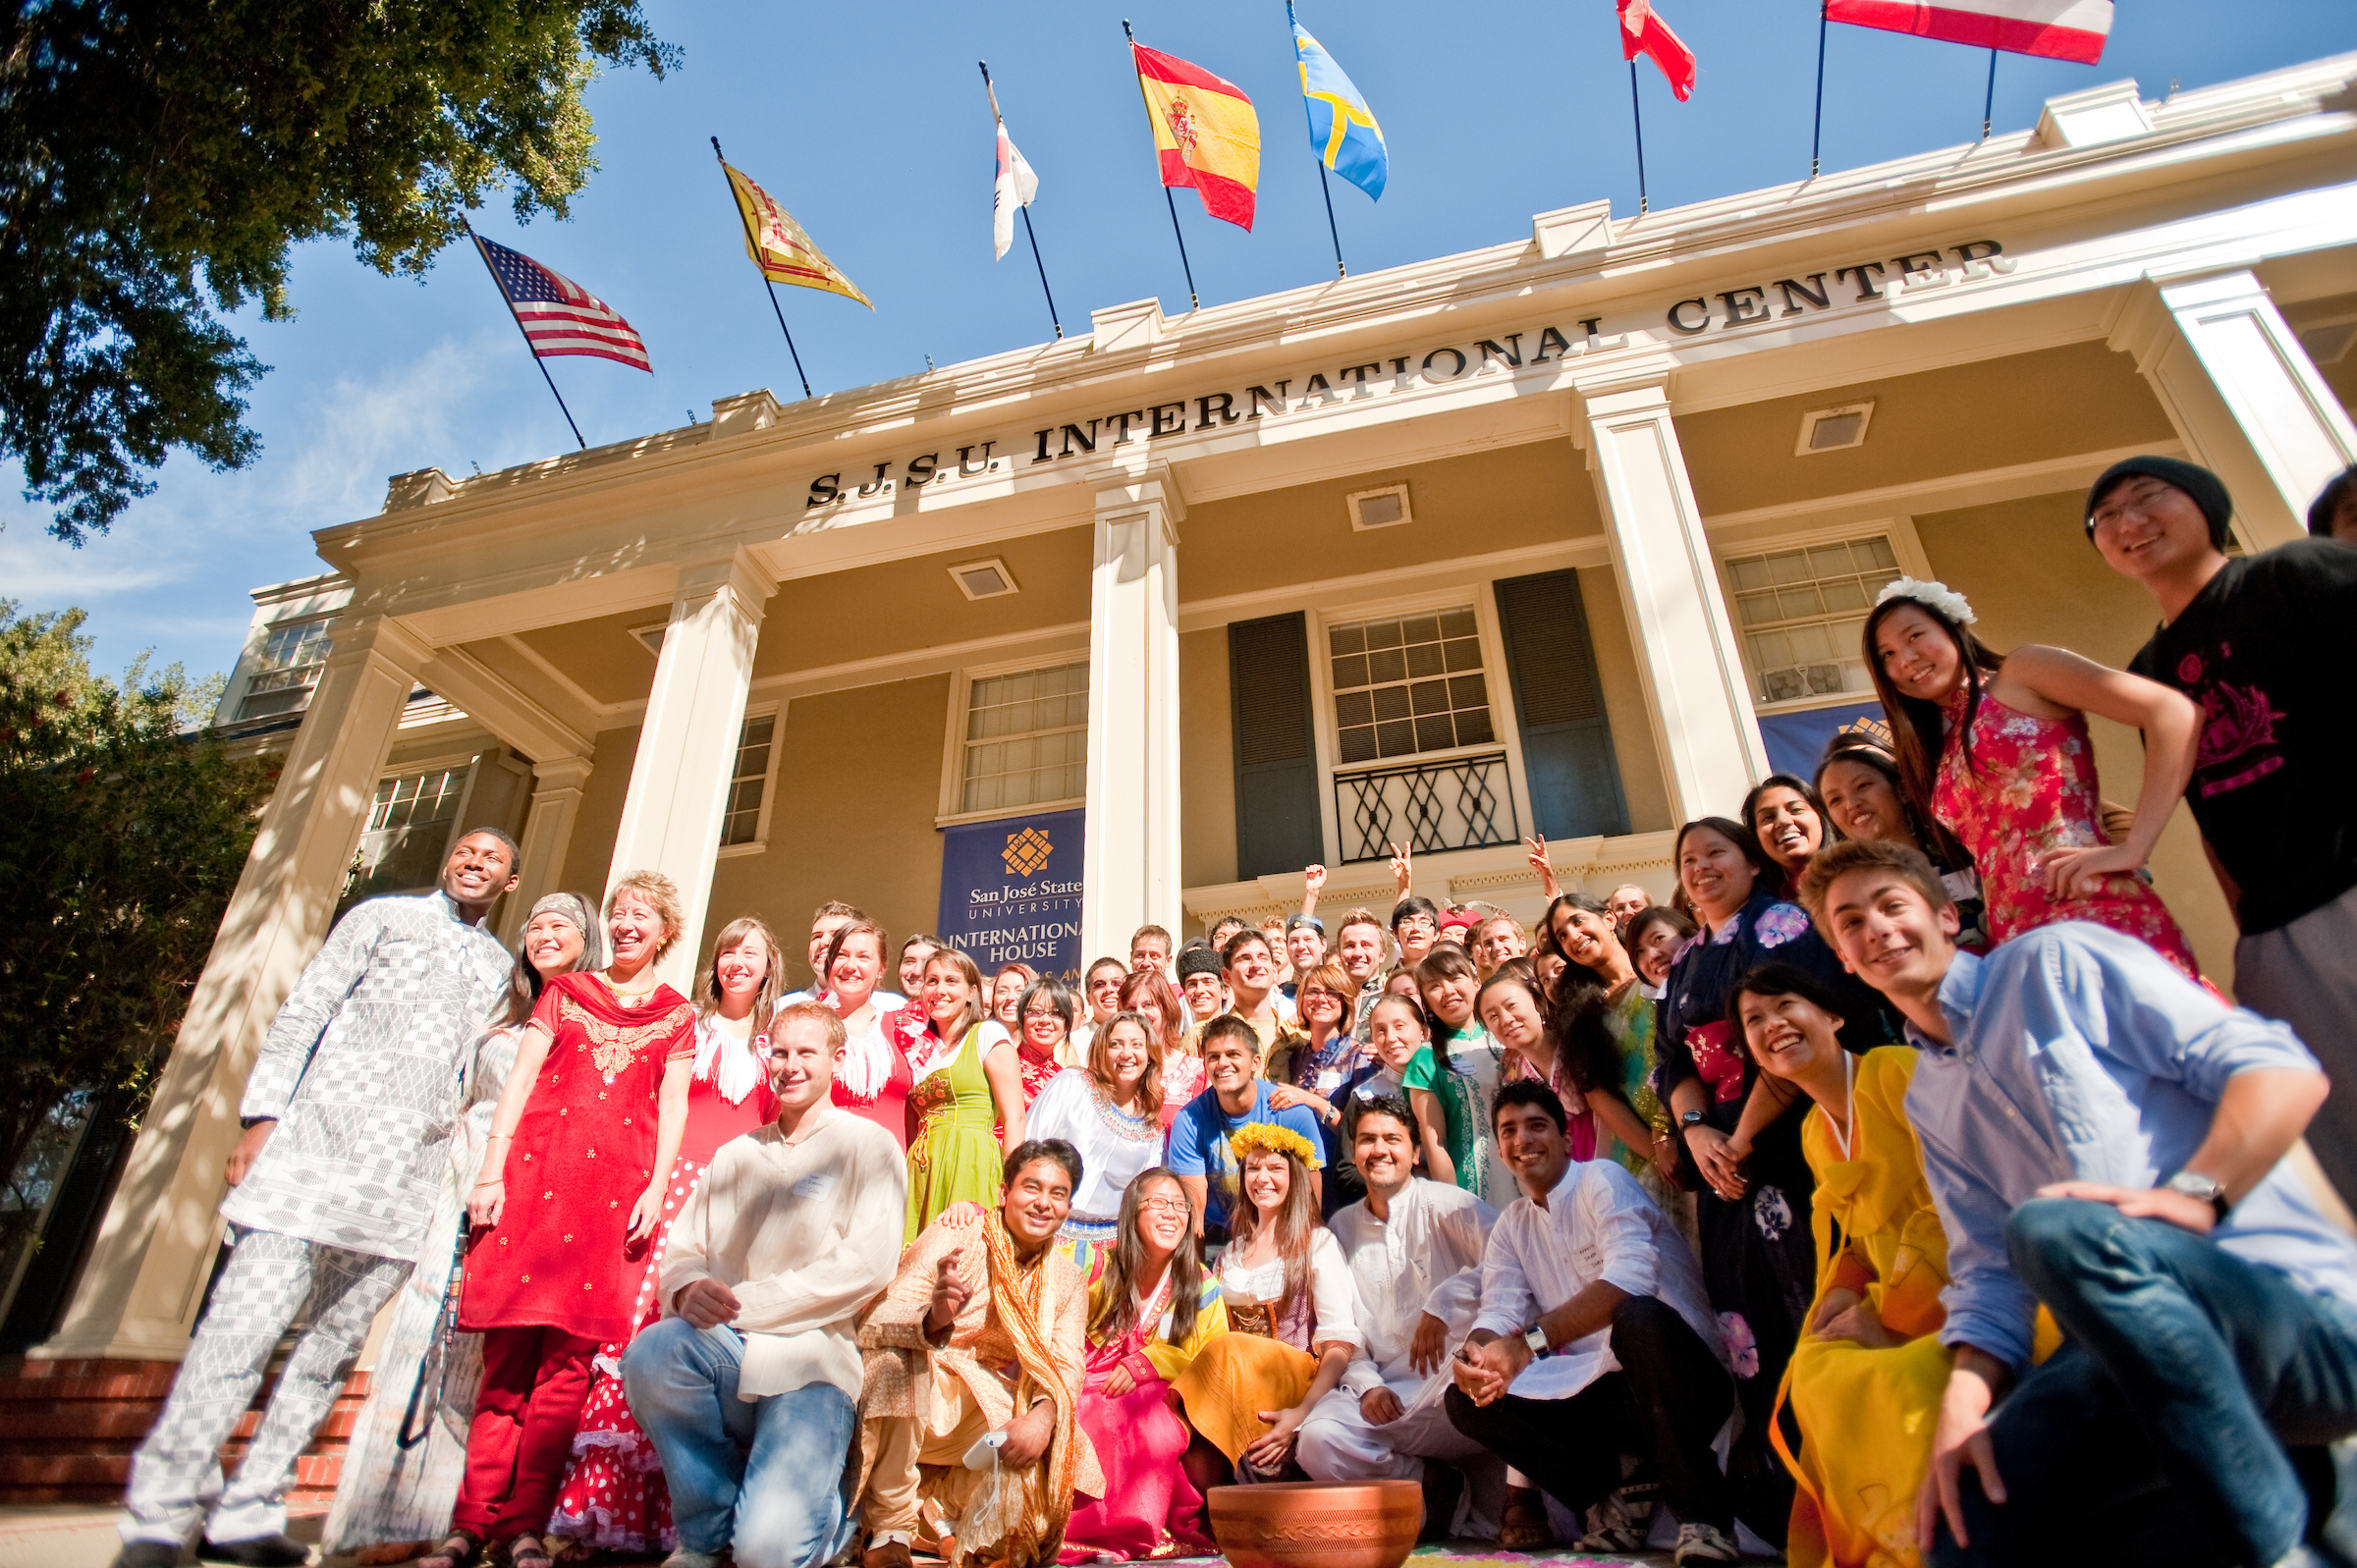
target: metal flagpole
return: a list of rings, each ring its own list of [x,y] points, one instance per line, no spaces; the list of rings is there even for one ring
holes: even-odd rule
[[[724,179],[729,185],[732,202],[738,205],[744,226],[749,247],[763,280],[806,399],[812,398],[813,394],[777,298],[774,285],[760,259],[760,249],[757,234],[738,195],[734,181],[729,181],[727,165],[718,139],[715,135],[710,138],[716,157],[723,167]]]
[[[1318,161],[1322,194],[1325,199],[1325,204],[1337,259],[1338,277],[1346,278],[1347,274],[1339,243],[1339,231],[1336,226],[1324,160],[1321,156]]]
[[[1190,296],[1190,308],[1200,309],[1199,297],[1191,275],[1191,265],[1188,261],[1170,185],[1165,183],[1163,187],[1174,229]],[[1130,22],[1125,18],[1122,21],[1125,36],[1132,51],[1132,67],[1139,79],[1141,97],[1151,120],[1152,108],[1150,99],[1146,98],[1142,76],[1136,65],[1134,36]]]
[[[1984,143],[1992,134],[1994,91],[1999,50],[1991,48],[1984,107],[1984,122],[1981,138]]]
[[[1819,175],[1822,122],[1822,112],[1828,26],[1828,10],[1825,0],[1821,0],[1820,31],[1812,136],[1811,180]]]
[[[1064,335],[1045,273],[1031,221],[1028,216],[1028,203],[1019,203],[1018,207],[1049,307],[1056,337],[1059,341]],[[994,117],[994,127],[1003,127],[1003,121],[986,62],[978,62],[986,87]]]
[[[1313,152],[1319,169],[1321,189],[1336,255],[1339,278],[1346,278],[1347,274],[1339,241],[1339,233],[1332,205],[1325,155],[1316,145],[1314,121],[1310,113],[1310,103],[1304,82],[1303,100],[1305,117],[1311,133]],[[1291,0],[1288,0],[1288,30],[1298,27]],[[1296,71],[1300,71],[1298,42],[1296,37]]]
[[[544,363],[516,311],[514,302],[482,243],[481,238],[472,231],[470,224],[462,213],[462,223],[469,238],[476,243],[478,255],[484,262],[494,281],[534,360],[574,434],[580,449],[585,451],[586,444]]]
[[[1631,90],[1632,114],[1635,130],[1636,159],[1640,195],[1640,216],[1648,210],[1642,142],[1641,109],[1639,105],[1637,70],[1633,57],[1628,63]]]

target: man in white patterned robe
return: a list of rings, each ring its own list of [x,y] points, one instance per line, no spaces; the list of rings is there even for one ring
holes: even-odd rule
[[[366,900],[340,920],[284,1003],[257,1056],[240,1109],[245,1132],[227,1163],[230,1191],[220,1209],[236,1239],[165,1406],[134,1460],[117,1568],[165,1568],[203,1520],[199,1560],[260,1565],[303,1563],[308,1551],[285,1538],[285,1502],[297,1459],[330,1410],[378,1312],[410,1272],[437,1196],[437,1177],[458,1111],[463,1069],[509,988],[514,959],[480,922],[516,879],[516,845],[503,832],[470,831],[454,848],[433,893]],[[236,1479],[225,1487],[217,1453],[252,1398],[276,1342],[297,1318],[307,1319]]]

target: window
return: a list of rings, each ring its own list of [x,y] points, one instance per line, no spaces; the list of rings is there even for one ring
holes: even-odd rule
[[[769,775],[777,719],[775,713],[747,717],[743,724],[732,777],[720,840],[722,847],[757,842],[762,809]]]
[[[1490,710],[1475,610],[1469,605],[1430,613],[1329,625],[1328,632],[1339,761],[1345,765],[1493,742],[1496,737]]]
[[[239,721],[301,712],[305,707],[330,650],[328,620],[316,620],[272,627],[255,657],[246,692],[241,701],[238,716]]]
[[[1079,798],[1086,794],[1086,727],[1088,704],[1088,666],[1083,662],[973,678],[969,685],[960,760],[959,812],[977,812],[1009,809]]]
[[[1736,616],[1754,673],[1756,699],[1776,703],[1872,691],[1871,677],[1861,652],[1862,625],[1881,586],[1903,574],[1890,537],[1880,534],[1728,559],[1725,568],[1733,593]]]
[[[471,766],[464,764],[390,777],[380,781],[345,890],[345,904],[375,895],[430,888],[437,882],[466,788]]]

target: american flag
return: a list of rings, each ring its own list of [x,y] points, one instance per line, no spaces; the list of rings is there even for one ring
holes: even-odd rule
[[[651,364],[643,343],[628,322],[610,307],[566,277],[521,253],[477,236],[473,236],[536,356],[583,355],[604,357],[651,372]]]

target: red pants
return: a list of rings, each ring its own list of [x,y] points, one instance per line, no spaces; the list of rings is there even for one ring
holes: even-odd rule
[[[490,1328],[483,1333],[481,1386],[470,1427],[465,1474],[453,1516],[453,1526],[494,1542],[546,1530],[572,1456],[573,1444],[590,1384],[598,1341],[543,1326]]]

